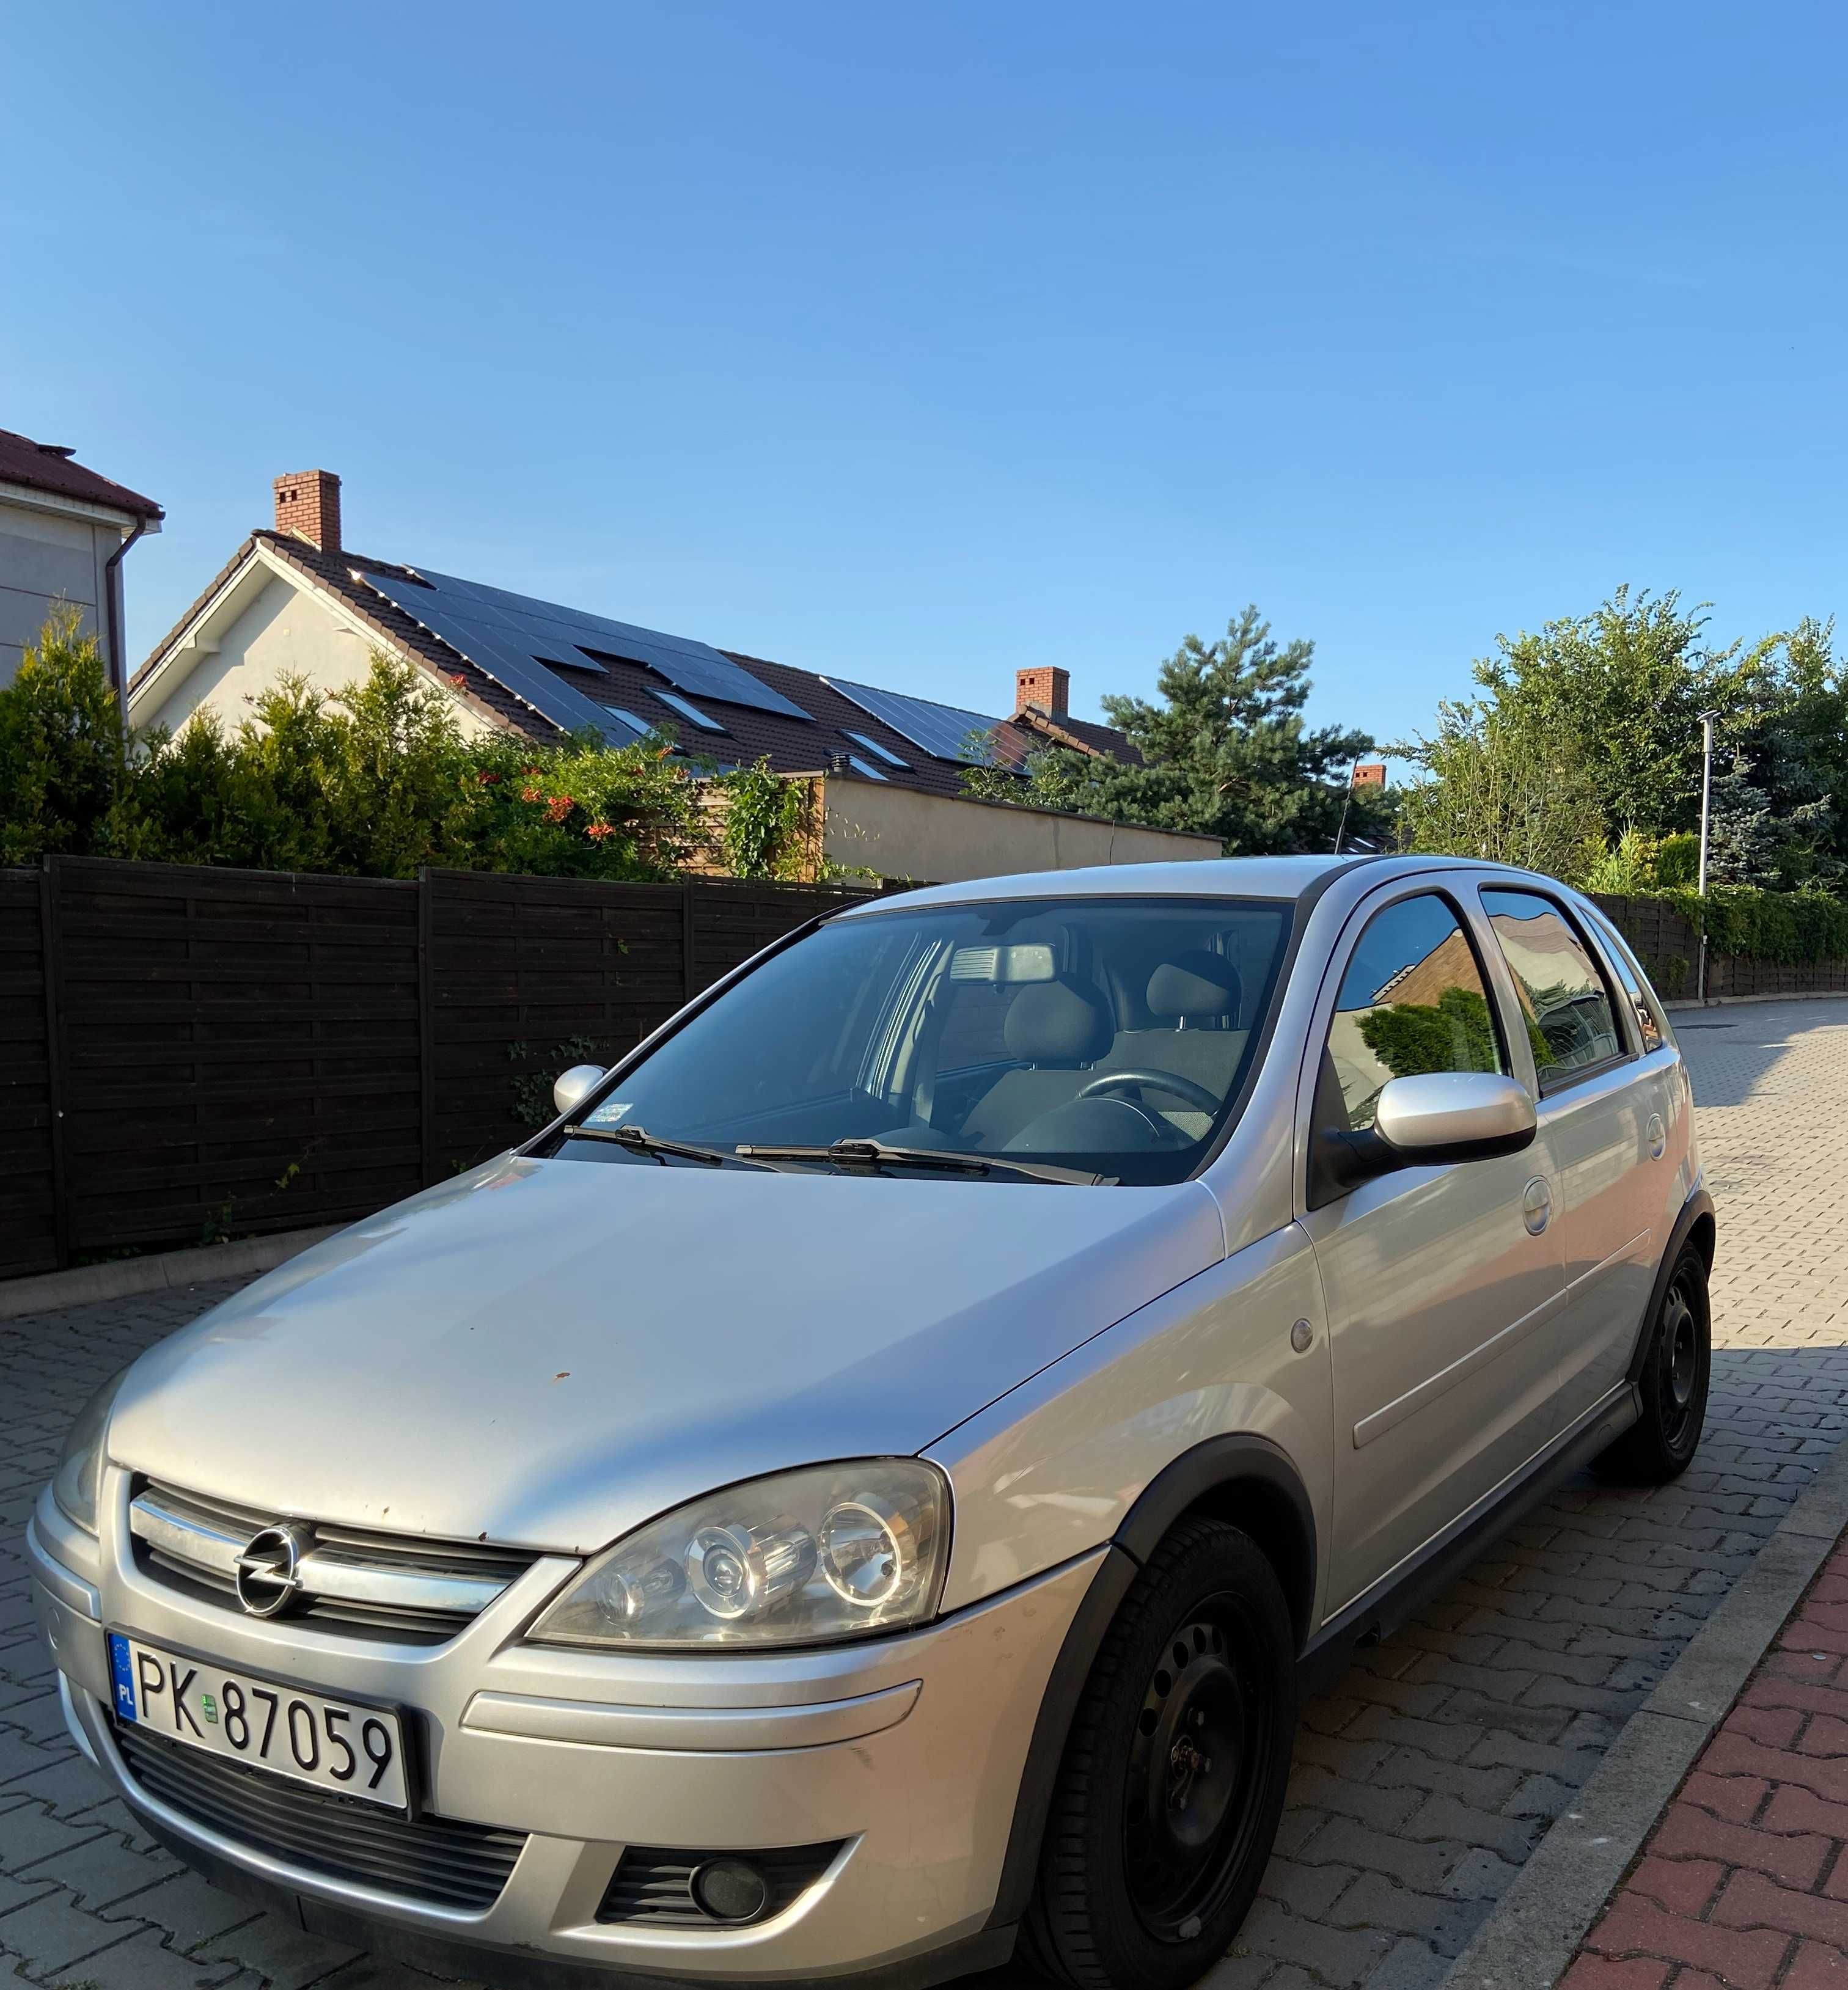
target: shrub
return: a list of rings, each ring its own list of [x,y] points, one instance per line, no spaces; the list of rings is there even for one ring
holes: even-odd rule
[[[74,613],[58,612],[0,698],[0,863],[19,865],[60,853],[406,878],[423,865],[641,881],[674,876],[701,840],[689,773],[664,736],[613,748],[590,733],[542,745],[502,734],[465,739],[450,701],[413,667],[375,654],[365,679],[331,696],[286,676],[256,699],[252,717],[230,732],[211,711],[198,712],[176,733],[126,734],[93,637],[79,637]]]

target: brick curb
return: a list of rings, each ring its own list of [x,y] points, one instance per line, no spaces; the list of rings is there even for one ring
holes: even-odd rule
[[[270,1270],[347,1226],[334,1225],[304,1229],[271,1236],[81,1267],[0,1282],[0,1319],[241,1276]]]
[[[1445,1977],[1439,1990],[1550,1990],[1570,1965],[1608,1899],[1634,1860],[1666,1808],[1848,1525],[1848,1442],[1842,1442],[1649,1698],[1623,1727],[1598,1769],[1548,1832]]]

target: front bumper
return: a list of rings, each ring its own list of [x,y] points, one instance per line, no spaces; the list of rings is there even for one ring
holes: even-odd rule
[[[168,1843],[215,1876],[300,1900],[304,1922],[407,1954],[417,1941],[498,1953],[529,1975],[536,1961],[672,1980],[790,1981],[887,1973],[918,1984],[1005,1952],[1008,1937],[989,1932],[1027,1751],[1051,1669],[1102,1550],[919,1632],[827,1650],[752,1656],[640,1657],[528,1647],[518,1637],[576,1563],[543,1558],[461,1633],[441,1645],[396,1645],[253,1618],[149,1581],[128,1551],[126,1475],[106,1475],[100,1543],[70,1526],[46,1495],[28,1530],[32,1594],[78,1745]],[[530,1834],[498,1898],[483,1912],[461,1911],[290,1865],[262,1846],[226,1836],[138,1786],[114,1744],[104,1625],[325,1693],[399,1704],[420,1734],[426,1811]],[[626,1846],[742,1851],[837,1842],[842,1848],[824,1874],[785,1910],[750,1926],[661,1926],[596,1918]]]

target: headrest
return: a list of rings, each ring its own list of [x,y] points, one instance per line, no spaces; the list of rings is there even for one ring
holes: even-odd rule
[[[1028,1064],[1089,1062],[1102,1054],[1115,1040],[1114,1024],[1108,1011],[1096,993],[1062,982],[1044,982],[1023,986],[1007,1010],[1004,1027],[1004,1043],[1011,1056]]]
[[[1158,1017],[1187,1018],[1237,1017],[1242,1003],[1242,980],[1235,967],[1222,956],[1201,949],[1187,951],[1155,969],[1148,984],[1146,998],[1150,1011]]]

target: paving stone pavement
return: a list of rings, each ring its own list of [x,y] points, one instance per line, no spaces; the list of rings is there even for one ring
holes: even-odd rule
[[[1721,1008],[1677,1020],[1695,1082],[1704,1160],[1719,1209],[1721,1248],[1714,1283],[1717,1348],[1707,1433],[1693,1467],[1672,1487],[1641,1492],[1572,1482],[1306,1712],[1278,1852],[1238,1943],[1207,1981],[1216,1990],[1430,1990],[1539,1839],[1848,1427],[1848,1000]],[[20,1532],[66,1427],[91,1390],[131,1356],[236,1288],[233,1282],[0,1323],[0,1981],[116,1990],[429,1990],[427,1977],[304,1935],[191,1876],[141,1833],[65,1740],[50,1666],[31,1626]]]

